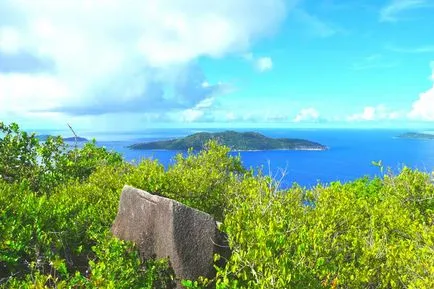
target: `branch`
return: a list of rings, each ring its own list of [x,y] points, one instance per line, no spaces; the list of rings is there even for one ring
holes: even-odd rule
[[[74,136],[75,141],[75,145],[74,145],[75,147],[74,162],[77,163],[77,156],[78,140],[77,141],[78,136],[77,135],[70,124],[68,122],[67,125],[70,129],[72,132]]]

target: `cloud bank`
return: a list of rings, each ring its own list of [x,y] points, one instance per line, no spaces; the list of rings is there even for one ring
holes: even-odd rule
[[[370,121],[389,120],[393,120],[397,119],[401,116],[399,112],[391,110],[385,106],[383,105],[379,105],[377,106],[366,106],[361,113],[359,113],[353,114],[348,117],[347,116],[347,121],[353,122],[354,121]]]
[[[428,121],[434,121],[434,60],[431,63],[432,74],[431,75],[431,79],[433,83],[432,87],[426,91],[420,94],[419,98],[413,103],[412,108],[409,114],[408,113],[409,118],[417,120]]]
[[[161,0],[157,1],[129,0],[109,0],[105,1],[87,0],[5,0],[0,2],[0,114],[20,114],[57,113],[75,115],[97,115],[109,113],[153,113],[163,111],[186,111],[193,109],[203,101],[214,98],[225,91],[225,85],[220,83],[210,84],[205,74],[195,61],[202,56],[218,58],[228,54],[246,51],[255,40],[273,31],[285,16],[285,0],[258,1],[244,0],[226,0],[209,2],[197,0]],[[272,67],[268,61],[262,67],[266,70]]]
[[[302,109],[296,116],[294,119],[294,122],[313,122],[318,121],[319,117],[319,112],[314,108],[305,108],[307,109]]]

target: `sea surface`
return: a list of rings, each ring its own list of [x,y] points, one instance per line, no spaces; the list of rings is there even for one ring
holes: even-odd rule
[[[327,151],[254,151],[232,152],[233,156],[240,154],[244,167],[257,169],[262,166],[263,172],[280,180],[284,174],[281,184],[282,188],[286,188],[295,182],[303,186],[311,187],[319,183],[325,184],[335,181],[346,182],[364,176],[374,177],[381,174],[379,167],[372,165],[373,161],[382,161],[384,168],[389,168],[396,173],[405,166],[419,169],[428,172],[434,171],[434,140],[410,139],[402,139],[396,137],[408,130],[374,130],[360,129],[356,130],[344,129],[240,129],[236,131],[256,131],[270,137],[277,137],[300,138],[318,142],[329,147]],[[80,136],[96,139],[98,145],[103,146],[121,153],[127,161],[139,161],[144,158],[158,159],[166,167],[170,166],[177,151],[151,150],[131,150],[127,146],[135,143],[176,138],[202,131],[214,132],[222,130],[210,129],[153,129],[144,131],[103,133],[99,132],[83,132]]]

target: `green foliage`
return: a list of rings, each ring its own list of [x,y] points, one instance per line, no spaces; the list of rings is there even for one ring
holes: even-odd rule
[[[70,149],[65,146],[60,138],[49,138],[42,144],[34,136],[21,132],[17,126],[13,124],[7,127],[2,125],[4,136],[0,140],[2,177],[0,181],[0,287],[9,288],[43,288],[47,287],[66,288],[163,288],[170,288],[173,277],[165,262],[149,260],[143,264],[131,246],[112,238],[106,237],[116,214],[122,186],[130,180],[137,183],[147,170],[140,170],[148,165],[143,165],[136,167],[123,162],[119,154],[112,153],[91,143],[81,148]],[[149,171],[153,172],[153,167],[149,166]]]
[[[105,241],[106,243],[101,246],[94,246],[93,249],[96,253],[97,261],[89,261],[91,271],[90,282],[93,288],[144,288],[148,289],[157,288],[175,288],[176,284],[174,281],[173,271],[171,271],[168,263],[164,260],[157,261],[149,260],[144,264],[141,262],[137,252],[132,246],[128,246],[122,241],[111,238]]]
[[[370,180],[366,178],[345,184],[333,183],[326,187],[320,186],[308,191],[295,187],[285,193],[273,191],[265,180],[249,177],[241,182],[239,198],[234,199],[233,208],[225,215],[224,228],[228,234],[233,254],[225,268],[219,268],[217,280],[218,288],[433,288],[434,284],[434,230],[433,226],[434,188],[430,175],[405,168],[398,176],[385,176],[384,180],[378,179]]]
[[[36,136],[20,130],[18,125],[14,123],[7,126],[0,121],[0,135],[4,134],[0,141],[0,178],[12,183],[23,182],[29,185],[30,189],[36,192],[42,191],[49,192],[59,185],[65,183],[70,180],[78,180],[82,181],[86,180],[93,171],[98,167],[105,164],[114,165],[122,163],[122,158],[119,153],[111,152],[104,148],[97,147],[95,141],[85,144],[83,148],[70,148],[66,146],[61,137],[48,137],[44,142],[40,142]]]
[[[35,181],[38,166],[37,157],[37,151],[39,147],[39,142],[32,133],[30,136],[28,133],[20,131],[18,125],[14,123],[8,126],[0,122],[0,135],[5,134],[0,140],[0,178],[9,182],[13,182],[21,180],[25,180],[33,184]]]
[[[98,167],[108,165],[118,165],[122,163],[122,156],[118,153],[108,151],[106,148],[97,146],[95,140],[91,142],[87,142],[82,148],[75,148],[67,152],[65,157],[66,159],[66,166],[62,168],[63,170],[62,174],[68,175],[72,179],[77,179],[83,181],[87,179]]]
[[[238,193],[233,201],[224,221],[223,228],[227,233],[232,251],[232,255],[225,267],[218,270],[217,283],[217,288],[318,288],[320,283],[307,268],[301,266],[295,255],[302,251],[302,247],[297,244],[298,234],[304,226],[303,221],[304,216],[314,208],[304,205],[304,191],[298,187],[294,187],[289,191],[284,193],[276,191],[274,186],[269,183],[269,179],[250,176],[246,176],[237,187]]]
[[[185,158],[182,154],[178,154],[175,159],[175,164],[168,169],[166,177],[167,179],[164,194],[185,204],[201,210],[215,216],[218,220],[222,220],[224,211],[230,202],[230,189],[237,182],[237,178],[245,171],[242,165],[240,158],[229,156],[229,147],[220,146],[217,142],[212,140],[207,144],[205,149],[195,155],[191,149]]]
[[[44,142],[36,141],[34,136],[21,131],[14,123],[8,126],[1,124],[0,155],[0,288],[173,288],[175,278],[167,260],[141,260],[135,247],[131,244],[113,238],[109,231],[116,214],[121,190],[127,184],[176,200],[212,214],[223,222],[221,227],[226,233],[233,253],[224,266],[216,267],[217,275],[214,279],[182,280],[184,288],[312,288],[434,288],[434,188],[432,175],[405,168],[396,176],[389,174],[373,179],[363,178],[344,184],[337,182],[307,190],[295,185],[287,191],[280,191],[272,179],[244,170],[239,157],[230,157],[228,148],[211,141],[202,152],[177,156],[173,165],[166,170],[158,161],[145,160],[136,165],[123,162],[120,156],[90,143],[81,148],[67,148],[60,138],[49,138]],[[216,256],[216,264],[224,257]]]
[[[14,278],[10,278],[4,286],[8,288],[102,288],[148,289],[172,289],[176,287],[174,279],[174,274],[167,260],[148,260],[144,263],[141,262],[137,252],[132,244],[112,238],[106,238],[92,248],[95,254],[95,259],[89,261],[89,271],[83,274],[77,271],[73,274],[69,273],[67,264],[64,259],[58,258],[54,258],[49,264],[48,270],[39,268],[41,266],[33,262],[29,266],[29,272],[24,279]]]

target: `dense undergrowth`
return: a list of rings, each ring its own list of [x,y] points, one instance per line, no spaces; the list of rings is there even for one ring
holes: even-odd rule
[[[211,141],[202,152],[177,156],[174,164],[166,170],[158,161],[144,160],[135,165],[123,161],[121,156],[88,142],[83,148],[67,148],[60,138],[50,138],[45,142],[39,142],[35,137],[20,130],[16,124],[7,125],[0,123],[0,288],[174,288],[174,276],[166,260],[140,260],[134,245],[111,237],[110,228],[116,215],[122,187],[127,184],[171,198],[214,215],[222,223],[222,229],[227,233],[232,254],[225,267],[217,268],[217,277],[211,282],[218,288],[434,288],[434,188],[432,175],[405,168],[396,176],[386,174],[381,178],[370,179],[366,178],[343,184],[336,182],[326,186],[319,185],[308,190],[295,185],[289,190],[281,191],[272,179],[244,169],[239,158],[229,156],[228,149]],[[206,280],[191,280],[182,282],[188,288],[204,288]]]

